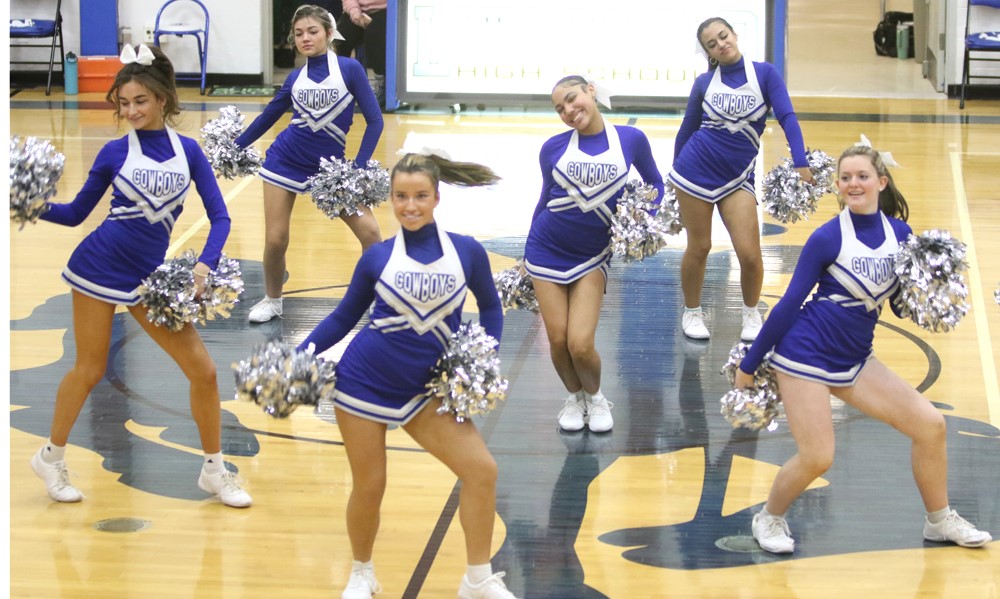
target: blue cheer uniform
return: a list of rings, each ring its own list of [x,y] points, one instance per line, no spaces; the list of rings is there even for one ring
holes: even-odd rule
[[[364,69],[357,60],[328,53],[308,58],[306,65],[291,72],[278,92],[264,110],[234,142],[244,149],[264,134],[291,108],[294,112],[289,126],[279,134],[268,149],[259,175],[267,182],[297,194],[307,193],[306,180],[319,172],[321,158],[344,159],[348,133],[353,123],[355,100],[361,110],[367,125],[355,161],[363,167],[372,156],[384,126],[381,111]]]
[[[204,205],[212,228],[198,260],[215,269],[230,229],[230,219],[212,170],[197,141],[180,135],[169,128],[151,131],[132,131],[124,137],[110,142],[101,149],[82,189],[71,203],[53,203],[41,219],[68,226],[76,226],[83,222],[102,198],[108,186],[112,186],[111,208],[108,217],[77,246],[61,276],[72,288],[87,295],[110,303],[133,305],[139,302],[138,287],[164,260],[173,227],[183,208],[184,201],[193,181]]]
[[[532,277],[560,284],[568,284],[599,268],[606,278],[612,255],[611,238],[611,221],[624,190],[630,168],[634,166],[644,182],[657,188],[656,205],[662,200],[663,182],[645,135],[634,127],[612,125],[606,122],[604,130],[594,135],[582,135],[574,129],[552,137],[543,144],[539,159],[543,180],[541,196],[534,212],[525,247],[525,268]]]
[[[878,213],[864,215],[856,214],[845,208],[839,215],[816,230],[806,242],[787,291],[774,308],[740,366],[744,372],[752,373],[773,347],[771,364],[778,371],[831,386],[852,386],[873,353],[874,330],[885,301],[898,293],[899,283],[894,271],[895,255],[912,230],[904,221]],[[819,283],[811,299],[803,304],[809,292]],[[898,308],[890,301],[891,308],[898,315]]]
[[[349,344],[337,366],[337,378],[333,399],[338,407],[358,416],[383,423],[406,424],[431,400],[425,385],[431,380],[431,370],[447,346],[451,334],[459,328],[466,293],[471,290],[477,301],[482,327],[499,342],[502,333],[503,313],[485,249],[474,238],[445,232],[432,223],[416,231],[401,230],[394,238],[372,246],[360,259],[344,298],[337,307],[299,346],[300,351],[313,343],[318,354],[343,339],[362,317],[373,299],[376,303],[369,323]]]
[[[801,129],[794,111],[785,85],[776,69],[768,63],[753,62],[742,58],[737,63],[718,67],[697,77],[693,86],[683,121],[675,140],[674,161],[666,179],[677,189],[702,200],[714,203],[741,189],[755,196],[754,169],[768,110],[772,109],[786,136],[795,168],[808,166]]]

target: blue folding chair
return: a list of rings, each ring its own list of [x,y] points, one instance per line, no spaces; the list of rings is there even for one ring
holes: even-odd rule
[[[157,14],[154,26],[153,39],[154,45],[160,46],[160,36],[193,36],[196,40],[201,73],[175,73],[176,80],[187,80],[200,81],[200,94],[205,95],[209,26],[209,14],[204,4],[199,0],[168,0],[160,8]]]
[[[60,54],[58,65],[62,72],[65,58],[62,27],[61,0],[56,0],[55,7],[54,19],[50,20],[42,19],[10,19],[10,27],[11,49],[18,48],[50,48],[50,53],[48,61],[34,60],[15,60],[12,56],[8,65],[21,64],[36,64],[48,66],[48,75],[45,95],[50,95],[52,82],[53,71],[56,64],[55,59],[55,53],[57,46]],[[34,40],[28,43],[12,42],[21,39]],[[39,41],[50,37],[50,42],[44,43]]]
[[[995,16],[992,22],[1000,21],[1000,0],[968,0],[968,7],[965,32],[965,44],[961,92],[960,109],[964,108],[966,93],[966,88],[969,83],[970,79],[989,79],[1000,80],[1000,76],[996,75],[976,74],[971,73],[970,63],[981,62],[989,63],[1000,62],[1000,58],[996,58],[980,56],[972,56],[972,53],[1000,53],[1000,29],[989,31],[977,23],[985,21],[988,14]]]

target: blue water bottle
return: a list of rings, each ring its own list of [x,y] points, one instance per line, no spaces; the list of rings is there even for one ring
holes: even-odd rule
[[[65,57],[63,73],[64,77],[64,93],[67,95],[78,95],[78,58],[73,52],[68,52]]]

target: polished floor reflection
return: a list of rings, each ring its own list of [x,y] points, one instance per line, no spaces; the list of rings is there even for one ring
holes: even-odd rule
[[[603,390],[614,405],[615,428],[609,434],[561,433],[555,420],[565,394],[550,363],[542,319],[527,311],[507,312],[501,356],[511,386],[508,400],[477,422],[500,466],[493,564],[519,597],[560,599],[689,597],[694,598],[995,597],[1000,590],[1000,543],[972,551],[922,541],[923,510],[910,473],[908,444],[900,434],[835,401],[837,452],[834,466],[795,503],[789,515],[797,551],[782,558],[761,552],[749,536],[750,519],[794,445],[784,422],[773,434],[733,430],[719,414],[718,401],[728,386],[719,371],[739,331],[739,273],[727,236],[718,228],[708,267],[704,300],[713,334],[709,342],[689,342],[679,332],[682,237],[645,262],[613,265],[596,338],[603,362]],[[58,276],[76,244],[105,217],[107,200],[79,227],[70,229],[45,223],[10,230],[10,595],[19,598],[233,598],[336,597],[348,579],[351,557],[343,518],[351,481],[336,421],[327,405],[277,421],[234,397],[230,365],[268,338],[298,343],[340,300],[359,256],[359,245],[343,223],[330,222],[303,196],[294,207],[284,318],[261,325],[247,324],[248,309],[262,294],[263,215],[260,180],[219,181],[234,223],[225,251],[242,263],[247,292],[231,318],[202,327],[223,399],[223,446],[228,464],[244,478],[256,504],[248,510],[227,509],[198,489],[196,480],[202,457],[182,374],[123,311],[117,314],[106,376],[94,391],[72,433],[67,458],[75,483],[88,497],[80,504],[54,504],[27,464],[47,435],[57,384],[75,359],[69,292]],[[945,228],[968,244],[970,313],[953,333],[930,334],[885,312],[876,334],[875,353],[942,409],[948,423],[951,505],[1000,539],[1000,308],[992,295],[1000,282],[996,172],[1000,172],[1000,102],[977,99],[961,111],[945,97],[901,99],[885,88],[834,99],[792,90],[807,145],[835,154],[864,134],[902,164],[893,175],[910,202],[913,229]],[[490,109],[460,113],[422,111],[389,115],[375,158],[390,166],[405,142],[446,148],[457,158],[489,163],[504,179],[487,191],[443,188],[438,220],[447,229],[475,236],[487,247],[494,272],[511,266],[520,255],[540,184],[536,155],[543,140],[565,128],[552,112]],[[455,477],[397,428],[389,432],[389,481],[374,558],[385,598],[454,597],[465,565]],[[117,132],[101,94],[45,97],[43,90],[24,90],[11,98],[10,133],[49,138],[68,158],[57,201],[69,201],[80,188],[99,148]],[[785,289],[807,235],[838,211],[831,196],[811,219],[788,225],[764,220],[764,304],[773,305]],[[609,114],[610,122],[637,126],[647,134],[661,171],[669,169],[680,114]],[[203,245],[206,233],[201,205],[192,194],[175,230],[171,255]],[[191,137],[226,104],[185,89],[181,132]],[[757,180],[787,152],[781,129],[765,130]],[[375,211],[385,238],[399,226],[384,205]],[[258,99],[238,99],[240,109],[252,119],[263,106]],[[363,125],[359,118],[347,145],[356,149]],[[280,127],[258,142],[264,150]]]

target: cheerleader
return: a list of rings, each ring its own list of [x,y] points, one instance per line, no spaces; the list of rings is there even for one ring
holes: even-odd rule
[[[367,124],[355,161],[362,168],[371,158],[383,129],[381,112],[364,68],[354,59],[336,56],[331,48],[334,41],[343,38],[336,30],[332,17],[326,9],[312,5],[303,5],[293,14],[291,34],[297,50],[307,58],[307,65],[291,72],[281,88],[263,111],[236,140],[238,147],[247,147],[269,130],[289,108],[295,109],[289,127],[280,133],[267,151],[260,175],[263,180],[265,219],[265,247],[263,259],[266,296],[249,311],[249,321],[255,323],[265,322],[282,315],[282,293],[292,210],[296,196],[307,192],[306,180],[319,172],[321,158],[344,159],[347,134],[353,122],[354,105],[356,100]],[[369,208],[361,206],[362,215],[341,216],[359,241],[363,251],[381,240],[378,224]]]
[[[893,269],[894,256],[912,230],[906,223],[908,208],[878,152],[861,144],[845,151],[839,159],[837,185],[844,211],[815,231],[806,242],[787,291],[776,306],[736,372],[736,387],[752,385],[754,370],[773,347],[772,363],[797,453],[779,470],[764,508],[752,518],[752,534],[764,550],[774,553],[791,553],[795,547],[784,515],[794,500],[833,464],[834,435],[829,398],[831,394],[870,416],[887,423],[912,439],[913,475],[927,512],[923,530],[925,540],[954,543],[966,547],[981,547],[993,538],[986,532],[978,530],[948,506],[946,426],[943,416],[928,400],[873,355],[873,334],[884,301],[889,297],[892,310],[899,316],[894,300],[899,284]],[[818,284],[815,295],[803,305],[809,293]]]
[[[230,229],[230,218],[209,163],[195,140],[178,135],[171,126],[179,112],[173,66],[158,47],[126,45],[120,58],[124,64],[106,97],[116,107],[115,120],[126,120],[132,129],[126,136],[109,142],[101,149],[81,191],[70,204],[52,204],[41,219],[67,226],[78,226],[89,216],[110,185],[112,189],[111,209],[107,218],[77,246],[61,276],[71,286],[76,360],[58,388],[49,440],[31,459],[32,470],[45,482],[50,498],[60,502],[78,502],[85,496],[69,482],[64,450],[72,428],[91,390],[105,374],[116,306],[124,304],[143,329],[176,362],[190,382],[190,405],[206,457],[197,484],[232,507],[248,507],[252,501],[233,473],[226,471],[221,452],[221,414],[215,366],[194,326],[189,323],[176,332],[151,324],[139,299],[138,288],[142,280],[163,263],[172,230],[193,181],[211,224],[208,238],[194,269],[198,295],[204,291],[206,276],[217,264]]]
[[[543,144],[539,159],[543,181],[541,196],[533,215],[525,247],[525,268],[532,278],[549,343],[552,362],[569,394],[558,416],[560,428],[576,432],[587,426],[592,432],[606,432],[612,428],[611,404],[601,391],[601,359],[595,347],[595,335],[612,254],[610,225],[631,167],[635,167],[643,181],[658,189],[657,205],[662,197],[663,183],[646,136],[638,129],[626,126],[614,126],[604,120],[598,108],[595,87],[579,75],[562,78],[553,88],[551,95],[556,112],[571,130],[552,137]]]
[[[812,181],[800,127],[780,73],[771,64],[746,60],[737,46],[737,36],[727,21],[717,17],[702,22],[697,31],[698,40],[709,57],[710,70],[696,78],[683,120],[675,141],[674,162],[667,179],[675,188],[687,240],[681,271],[685,310],[682,316],[682,327],[687,338],[708,339],[710,335],[701,306],[701,297],[708,255],[711,248],[712,215],[716,205],[729,234],[740,265],[740,276],[743,302],[741,339],[748,341],[755,339],[763,322],[757,307],[763,280],[763,262],[761,253],[754,181],[755,162],[768,111],[773,111],[785,134],[796,169],[806,181]]]
[[[467,289],[476,297],[483,329],[499,341],[503,322],[502,309],[485,249],[472,238],[442,231],[434,221],[434,211],[439,202],[439,181],[468,186],[488,185],[498,180],[491,170],[478,164],[457,163],[435,155],[405,154],[392,170],[390,199],[401,228],[394,238],[373,246],[361,256],[346,294],[338,306],[298,347],[303,350],[313,343],[318,354],[343,339],[375,301],[369,324],[351,341],[338,364],[334,399],[336,416],[351,469],[353,483],[347,509],[347,525],[354,561],[352,572],[342,599],[367,599],[381,590],[374,573],[372,553],[380,518],[380,506],[386,484],[386,431],[389,424],[399,425],[425,449],[449,467],[461,481],[460,518],[466,537],[468,569],[460,584],[458,596],[464,599],[513,599],[497,572],[493,574],[490,563],[495,506],[496,464],[473,422],[436,412],[441,402],[428,396],[426,389],[432,368],[444,350],[453,331],[458,330]]]

